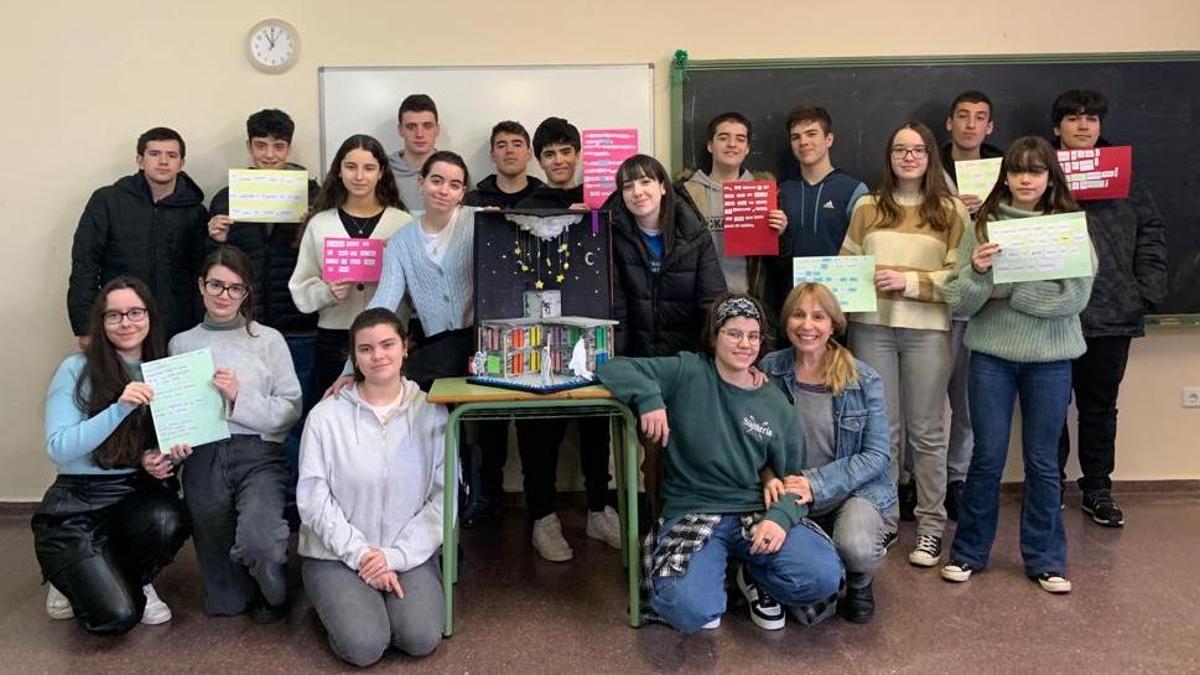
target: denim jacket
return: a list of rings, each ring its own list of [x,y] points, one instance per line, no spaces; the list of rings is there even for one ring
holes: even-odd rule
[[[812,511],[818,511],[840,502],[853,495],[867,500],[882,513],[886,512],[897,500],[896,486],[889,480],[890,437],[883,384],[880,375],[864,362],[855,359],[858,381],[848,384],[841,395],[833,397],[833,409],[836,452],[834,461],[824,466],[803,470],[813,490]],[[758,365],[794,404],[797,384],[794,374],[795,350],[790,347],[767,354]]]

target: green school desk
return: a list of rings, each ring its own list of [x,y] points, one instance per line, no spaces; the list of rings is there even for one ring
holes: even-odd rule
[[[456,514],[460,427],[463,420],[603,416],[610,418],[620,519],[624,535],[622,559],[628,571],[629,623],[633,628],[641,624],[639,590],[640,558],[638,542],[638,442],[636,421],[628,407],[613,398],[608,390],[599,385],[542,395],[469,384],[464,377],[436,379],[428,396],[428,402],[452,405],[445,432],[445,480],[442,559],[445,611],[444,635],[448,637],[453,633],[453,591],[458,572],[456,519],[448,514]]]

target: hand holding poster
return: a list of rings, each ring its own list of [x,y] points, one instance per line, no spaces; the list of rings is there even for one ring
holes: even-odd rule
[[[581,148],[583,172],[584,198],[587,207],[592,210],[599,209],[617,187],[615,177],[621,163],[638,152],[638,129],[602,129],[600,130],[583,130],[581,134]]]
[[[308,172],[297,170],[285,170],[231,169],[228,173],[229,197],[229,216],[236,222],[252,222],[283,223],[302,222],[308,211]]]
[[[1000,251],[993,259],[993,283],[1005,283],[1059,279],[1090,276],[1094,273],[1087,227],[1086,216],[1082,211],[1064,214],[997,221],[988,224],[988,238],[992,242],[1000,245]]]
[[[723,222],[724,252],[726,256],[778,255],[778,232],[768,227],[769,212],[776,208],[776,184],[772,181],[731,181],[723,184]]]
[[[1058,151],[1058,160],[1064,172],[1073,197],[1078,201],[1109,199],[1123,199],[1128,197],[1132,175],[1131,166],[1133,149],[1129,146],[1109,146],[1086,149],[1067,149]]]
[[[383,240],[368,238],[326,237],[323,246],[323,265],[322,278],[326,281],[352,281],[362,283],[377,283],[380,279],[383,262],[383,255],[385,244]]]
[[[875,256],[817,256],[793,258],[793,281],[795,286],[805,282],[816,282],[827,286],[837,299],[843,312],[873,312],[877,310],[877,296],[874,282],[875,266]]]
[[[975,196],[982,200],[986,199],[998,180],[1003,157],[974,160],[955,161],[955,172],[957,179],[958,194]]]
[[[150,406],[160,452],[166,453],[177,444],[186,443],[194,447],[231,437],[224,415],[224,400],[212,381],[215,370],[211,352],[208,348],[143,363],[142,370],[144,381],[154,389],[154,396]]]

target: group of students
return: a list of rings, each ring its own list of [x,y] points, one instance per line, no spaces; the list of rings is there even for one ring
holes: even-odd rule
[[[881,179],[874,190],[831,166],[832,120],[821,106],[799,106],[786,121],[800,176],[780,184],[780,205],[768,218],[782,240],[779,258],[723,257],[721,184],[757,178],[742,167],[751,143],[751,122],[736,112],[715,117],[707,131],[712,164],[675,182],[655,158],[637,154],[618,167],[617,189],[604,205],[611,230],[617,358],[600,368],[600,380],[638,413],[647,443],[662,445],[661,514],[644,550],[652,613],[684,632],[716,627],[725,611],[727,562],[756,625],[782,628],[787,608],[806,625],[840,610],[850,621],[868,622],[874,614],[873,575],[898,532],[907,485],[915,485],[916,544],[908,560],[923,568],[940,564],[947,505],[956,509],[959,527],[942,577],[957,582],[986,567],[997,524],[997,499],[1015,398],[1021,397],[1026,482],[1020,543],[1028,575],[1052,593],[1070,590],[1060,508],[1066,411],[1073,382],[1080,416],[1083,507],[1101,525],[1125,523],[1110,493],[1116,397],[1131,337],[1140,334],[1142,315],[1166,290],[1162,224],[1150,196],[1135,182],[1129,199],[1085,203],[1097,267],[1093,278],[993,284],[988,222],[1078,210],[1050,142],[1025,136],[1001,152],[983,143],[993,126],[988,98],[968,91],[954,100],[945,124],[952,140],[942,152],[926,125],[906,122],[889,137]],[[499,122],[489,138],[496,171],[473,188],[462,157],[436,147],[439,113],[428,95],[407,96],[397,115],[405,150],[391,156],[369,135],[352,135],[338,148],[322,186],[310,181],[311,214],[304,223],[241,223],[230,220],[225,189],[204,209],[200,188],[183,173],[184,140],[172,129],[152,128],[137,141],[138,172],[94,193],[76,230],[67,308],[82,351],[61,363],[46,397],[46,447],[59,472],[33,519],[37,558],[50,588],[47,610],[102,634],[171,618],[150,582],[193,534],[208,613],[277,621],[287,612],[287,505],[293,498],[300,523],[301,576],[335,653],[358,666],[374,663],[390,645],[417,656],[435,649],[442,626],[440,543],[443,485],[444,408],[427,402],[424,392],[437,377],[462,375],[473,345],[474,216],[480,208],[583,210],[578,174],[580,132],[564,118],[548,117],[531,136],[518,122]],[[199,447],[157,448],[140,363],[203,348],[211,348],[232,437]],[[516,425],[534,549],[548,561],[572,559],[555,507],[556,460],[566,423]],[[827,287],[809,283],[791,287],[792,256],[875,255],[878,311],[845,315]],[[608,425],[579,419],[590,536],[619,549],[622,537],[608,495]],[[478,428],[479,460],[462,523],[476,527],[500,515],[507,425],[493,421]],[[343,236],[387,240],[379,284],[322,279],[323,239]],[[1062,147],[1094,147],[1108,105],[1098,93],[1071,89],[1054,101],[1052,122]],[[302,168],[288,162],[295,125],[282,111],[264,109],[247,120],[247,148],[256,169]],[[1002,155],[1001,175],[990,195],[955,195],[953,160]],[[949,390],[956,430],[947,449],[941,413]],[[547,177],[544,183],[526,173],[534,157]],[[767,354],[765,347],[776,332],[787,347]]]

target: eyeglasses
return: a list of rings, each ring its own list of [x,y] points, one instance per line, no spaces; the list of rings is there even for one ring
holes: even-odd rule
[[[924,146],[907,147],[898,145],[891,148],[891,154],[894,158],[901,159],[911,154],[913,158],[920,159],[926,157],[928,149]]]
[[[105,324],[112,326],[119,325],[124,319],[128,318],[131,323],[138,323],[147,319],[149,313],[147,309],[140,307],[136,307],[124,312],[113,310],[103,312],[102,317]]]
[[[760,344],[762,340],[762,334],[757,332],[745,333],[742,331],[734,329],[728,330],[721,330],[720,334],[724,336],[729,340],[735,344],[740,343],[745,339],[751,344]]]
[[[240,284],[226,284],[218,280],[212,279],[204,281],[204,290],[207,295],[214,297],[218,297],[223,293],[227,292],[229,297],[234,300],[240,300],[247,296],[248,290],[247,286]]]

